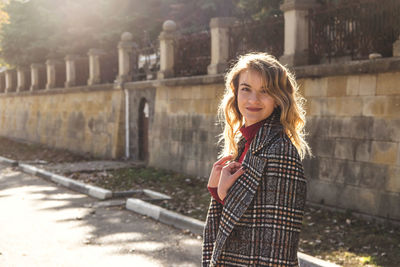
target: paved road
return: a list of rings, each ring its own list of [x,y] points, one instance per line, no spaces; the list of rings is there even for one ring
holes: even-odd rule
[[[153,266],[200,266],[201,240],[174,228],[162,224],[150,219],[126,210],[121,206],[102,206],[98,203],[108,204],[55,185],[40,178],[22,173],[16,169],[0,165],[0,267],[39,266],[43,267],[50,266],[113,266],[117,267],[130,266],[138,267]]]

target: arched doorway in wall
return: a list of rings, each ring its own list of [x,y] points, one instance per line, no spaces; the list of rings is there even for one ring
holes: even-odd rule
[[[139,111],[138,130],[139,132],[138,137],[139,159],[140,160],[147,161],[148,159],[148,142],[149,120],[149,106],[147,100],[144,98],[142,98],[139,105]]]

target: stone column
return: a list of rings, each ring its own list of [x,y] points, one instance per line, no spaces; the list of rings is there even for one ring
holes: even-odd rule
[[[216,74],[224,72],[228,66],[229,54],[230,49],[229,44],[230,46],[229,37],[230,39],[229,32],[229,27],[235,22],[235,18],[229,17],[220,17],[218,18],[212,18],[210,22],[211,36],[211,63],[207,69],[209,74]]]
[[[284,0],[284,3],[279,7],[284,13],[284,19],[285,23],[284,30],[285,31],[284,36],[285,43],[284,44],[284,53],[280,59],[281,63],[291,66],[306,65],[309,61],[309,55],[308,51],[309,43],[309,26],[308,19],[309,9],[318,5],[316,0]]]
[[[48,59],[46,62],[46,74],[47,78],[46,89],[51,89],[56,87],[56,67],[57,61],[53,59]]]
[[[76,82],[76,69],[75,62],[78,57],[77,55],[68,55],[65,57],[66,67],[66,79],[65,86],[66,88],[75,86]]]
[[[10,92],[14,92],[16,89],[16,84],[15,84],[13,75],[15,75],[15,70],[6,70],[5,73],[5,82],[6,86],[5,91],[6,93]]]
[[[101,76],[100,67],[101,69],[100,62],[100,57],[105,54],[103,50],[99,49],[90,49],[88,53],[89,59],[89,74],[88,85],[92,85],[101,83]]]
[[[176,24],[173,20],[168,20],[163,23],[163,33],[162,31],[159,37],[160,45],[160,69],[157,75],[157,79],[162,79],[174,76],[174,68],[175,46],[176,28]]]
[[[393,57],[400,57],[400,35],[399,37],[393,44]]]
[[[31,82],[30,91],[38,90],[40,85],[40,80],[39,70],[42,66],[42,64],[34,63],[32,64],[31,65]]]
[[[121,36],[121,40],[118,45],[118,76],[116,80],[117,84],[121,84],[128,81],[132,80],[133,71],[134,67],[133,63],[134,64],[132,56],[134,52],[135,43],[133,41],[133,36],[132,34],[128,32],[124,32]]]
[[[26,68],[22,67],[17,67],[17,88],[16,90],[17,92],[24,91],[26,87],[26,83],[30,81],[27,81],[26,73],[28,70]]]

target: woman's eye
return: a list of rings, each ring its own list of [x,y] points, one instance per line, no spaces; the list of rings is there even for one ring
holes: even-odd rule
[[[247,91],[251,90],[247,87],[242,87],[241,91],[242,90],[243,91]]]

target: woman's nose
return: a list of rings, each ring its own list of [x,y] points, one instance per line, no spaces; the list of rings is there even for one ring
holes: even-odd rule
[[[249,96],[248,100],[252,102],[256,102],[260,99],[259,98],[257,93],[251,93]]]

